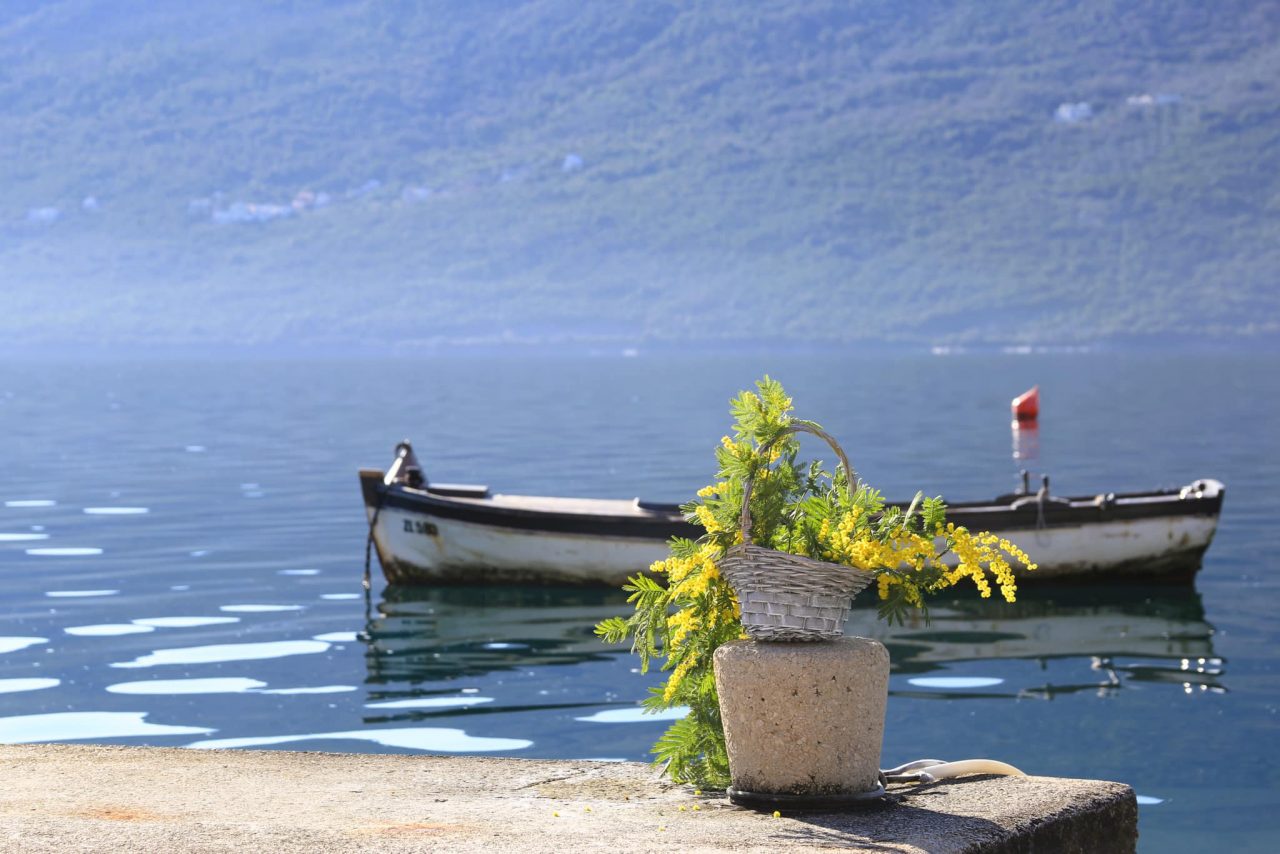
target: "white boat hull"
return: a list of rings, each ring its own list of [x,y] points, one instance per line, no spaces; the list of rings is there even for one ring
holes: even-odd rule
[[[387,579],[410,583],[428,581],[455,583],[510,582],[619,585],[629,577],[667,556],[667,544],[657,540],[534,531],[505,528],[441,518],[398,508],[383,508],[372,533]]]
[[[513,529],[444,518],[402,508],[382,508],[373,529],[374,542],[389,580],[405,583],[439,582],[456,583],[521,582],[616,585],[668,555],[666,543],[658,540]],[[1029,580],[1112,575],[1120,572],[1133,576],[1166,576],[1192,561],[1197,563],[1216,530],[1217,517],[1175,516],[1036,530],[992,531],[1018,543],[1039,565],[1035,573],[1020,573]]]
[[[1033,573],[1021,572],[1020,576],[1038,580],[1115,574],[1120,571],[1129,576],[1165,576],[1193,559],[1198,564],[1200,556],[1212,540],[1217,524],[1216,517],[1192,516],[1172,516],[1033,530],[991,531],[997,535],[1015,542],[1037,563],[1038,569]]]

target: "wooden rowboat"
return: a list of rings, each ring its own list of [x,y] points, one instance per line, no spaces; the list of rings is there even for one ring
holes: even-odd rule
[[[674,536],[698,537],[703,529],[685,520],[678,506],[634,500],[590,499],[494,494],[485,486],[429,483],[409,443],[403,441],[389,470],[361,469],[360,479],[373,544],[389,584],[462,583],[617,584],[667,555],[666,541]],[[975,530],[988,530],[1019,543],[1040,566],[1027,580],[1127,576],[1188,582],[1198,570],[1216,529],[1225,491],[1221,481],[1201,479],[1179,489],[1063,498],[1049,495],[1047,480],[1038,492],[1023,491],[984,502],[949,503],[948,520]]]

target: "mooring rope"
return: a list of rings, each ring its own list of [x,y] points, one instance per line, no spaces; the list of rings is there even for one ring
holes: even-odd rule
[[[379,494],[378,502],[370,521],[366,543],[362,585],[367,594],[371,589],[371,556],[374,539],[374,533],[386,493],[384,489]]]

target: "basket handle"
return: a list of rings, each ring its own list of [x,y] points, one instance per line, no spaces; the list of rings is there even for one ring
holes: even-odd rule
[[[765,454],[779,441],[791,433],[804,432],[814,435],[824,440],[837,455],[848,476],[848,486],[851,497],[858,487],[858,477],[843,450],[833,437],[812,421],[795,420],[774,438],[760,448],[760,453]],[[744,480],[743,499],[740,520],[743,544],[750,544],[752,521],[750,514],[750,500],[753,489],[753,480],[749,477]]]

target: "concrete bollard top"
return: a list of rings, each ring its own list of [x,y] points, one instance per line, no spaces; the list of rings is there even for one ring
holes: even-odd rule
[[[887,697],[889,657],[883,645],[867,638],[844,637],[817,643],[737,641],[721,646],[713,657],[730,767],[731,795],[738,804],[813,802],[854,804],[883,792],[878,778]]]

